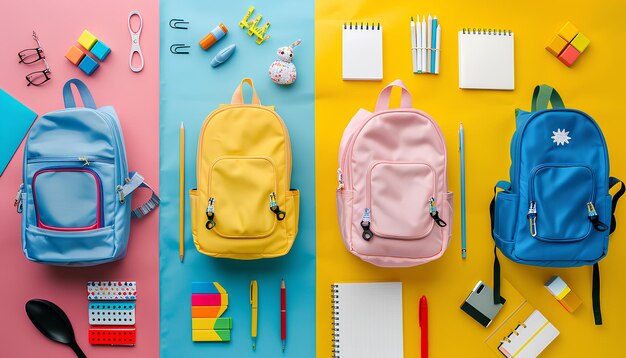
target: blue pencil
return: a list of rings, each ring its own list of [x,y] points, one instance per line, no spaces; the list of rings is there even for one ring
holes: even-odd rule
[[[462,258],[465,259],[466,257],[466,216],[465,175],[464,145],[464,129],[461,121],[459,132],[460,153],[461,191],[461,236],[462,254]]]
[[[437,38],[436,40],[438,21],[437,16],[434,16],[434,17],[432,21],[432,34],[431,47],[431,51],[432,55],[430,59],[431,61],[430,65],[431,71],[429,72],[434,73],[435,73],[436,53],[435,49],[437,41]]]

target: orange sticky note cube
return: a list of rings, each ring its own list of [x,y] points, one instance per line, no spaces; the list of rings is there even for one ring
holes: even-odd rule
[[[217,318],[221,316],[226,310],[228,306],[192,306],[192,318]]]
[[[85,54],[82,50],[77,47],[73,45],[64,56],[72,63],[77,66],[85,56]]]
[[[91,50],[91,49],[98,40],[96,37],[87,30],[84,30],[78,39],[77,42],[87,50]]]
[[[568,45],[558,57],[558,59],[568,67],[572,66],[577,59],[579,57],[580,53],[576,48],[571,45]]]
[[[558,276],[554,276],[546,282],[544,286],[557,300],[568,312],[573,312],[582,304],[582,300],[573,292],[571,290],[567,284]]]
[[[567,22],[561,29],[558,33],[559,36],[569,43],[573,40],[575,36],[579,33],[579,31],[574,25],[569,22]]]
[[[564,40],[564,39],[557,35],[555,35],[546,46],[546,50],[555,56],[558,57],[561,52],[563,51],[568,44],[568,42]]]
[[[570,44],[574,47],[581,53],[587,48],[590,43],[590,40],[582,33],[578,33],[574,39],[572,40]]]

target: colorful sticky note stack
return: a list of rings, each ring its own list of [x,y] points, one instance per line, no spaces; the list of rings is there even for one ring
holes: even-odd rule
[[[87,30],[84,30],[77,40],[78,44],[88,51],[100,61],[104,61],[111,51],[109,47]],[[73,45],[68,51],[65,56],[71,63],[77,66],[88,75],[91,75],[95,70],[99,68],[99,63],[91,57],[86,54],[80,47]]]
[[[136,345],[135,311],[137,294],[136,289],[136,282],[113,282],[104,281],[100,282],[88,282],[89,318],[89,342],[93,345]]]
[[[590,40],[573,25],[568,21],[555,36],[554,36],[544,48],[560,60],[564,64],[569,67],[573,65],[580,55],[590,44]]]
[[[558,276],[554,276],[546,282],[544,286],[557,300],[568,312],[573,312],[581,305],[582,301],[576,294],[572,292],[568,285]]]
[[[217,282],[192,282],[192,341],[198,342],[205,341],[230,341],[232,325],[232,317],[219,317],[226,311],[228,304],[228,295],[225,289]]]

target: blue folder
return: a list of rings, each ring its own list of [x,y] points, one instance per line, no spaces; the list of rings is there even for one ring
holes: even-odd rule
[[[37,117],[37,114],[28,108],[5,91],[0,88],[0,177],[6,168],[32,124]]]

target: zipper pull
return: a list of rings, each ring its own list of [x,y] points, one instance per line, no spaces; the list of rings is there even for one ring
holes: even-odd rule
[[[22,204],[22,200],[21,199],[24,185],[23,182],[20,186],[15,198],[14,205],[14,207],[16,207],[17,212],[20,213],[22,212],[22,208],[23,208]]]
[[[536,220],[537,218],[536,203],[535,201],[531,201],[529,205],[529,209],[527,215],[529,222],[530,233],[532,237],[536,237],[537,233]]]
[[[277,201],[275,192],[271,192],[269,196],[270,206],[270,210],[275,213],[277,220],[281,221],[285,218],[286,214],[285,212],[280,210]]]
[[[337,170],[338,178],[338,185],[337,190],[341,190],[344,188],[343,173],[341,169],[342,168],[338,168]]]
[[[597,213],[593,203],[591,202],[586,203],[588,214],[588,218],[593,225],[596,230],[599,231],[603,232],[607,230],[608,230],[608,226],[600,221]]]
[[[214,204],[215,199],[212,197],[208,199],[208,205],[206,211],[207,221],[205,225],[206,229],[209,230],[213,229],[215,227],[216,223],[215,221]]]
[[[372,239],[373,235],[372,231],[370,229],[370,210],[369,208],[365,208],[363,217],[360,224],[363,230],[362,237],[364,240],[368,241]]]
[[[447,226],[447,223],[439,217],[438,212],[436,206],[435,198],[431,197],[429,200],[429,213],[430,215],[438,226],[443,227]]]
[[[78,157],[78,158],[79,161],[83,161],[84,162],[82,166],[84,167],[85,166],[89,166],[90,164],[90,163],[87,157]]]

